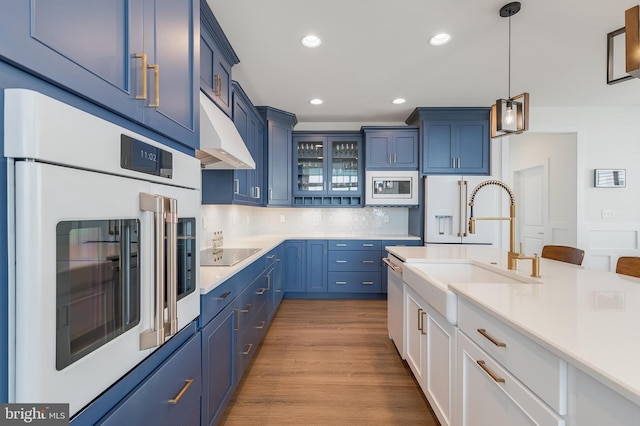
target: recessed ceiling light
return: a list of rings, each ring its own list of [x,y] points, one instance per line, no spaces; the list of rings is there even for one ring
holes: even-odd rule
[[[310,103],[314,105],[319,105],[323,103],[323,100],[318,98],[315,98],[310,100]]]
[[[435,35],[429,40],[429,44],[433,46],[439,46],[443,45],[447,43],[451,40],[451,36],[449,34],[445,33],[440,33]]]
[[[308,35],[304,37],[303,37],[301,41],[302,45],[309,48],[315,48],[321,45],[321,39],[318,37],[314,35]]]
[[[407,101],[403,98],[397,98],[393,100],[392,99],[392,103],[398,105],[405,103]]]

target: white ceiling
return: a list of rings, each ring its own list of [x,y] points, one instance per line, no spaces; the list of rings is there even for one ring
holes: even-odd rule
[[[299,122],[403,122],[415,107],[444,106],[490,106],[496,99],[508,97],[508,18],[499,17],[499,9],[509,1],[488,0],[207,0],[241,62],[233,68],[233,78],[240,83],[255,105],[267,105],[296,114]],[[523,0],[521,12],[511,18],[511,96],[529,91],[531,107],[560,106],[640,106],[640,78],[613,85],[606,85],[606,33],[624,27],[624,11],[637,4],[639,0]],[[431,47],[427,39],[439,32],[449,32],[453,41],[442,47]],[[300,44],[300,38],[312,32],[322,38],[322,46],[308,50]],[[310,106],[309,100],[315,97],[323,98],[324,105]],[[407,98],[407,103],[399,106],[390,103],[396,97]]]

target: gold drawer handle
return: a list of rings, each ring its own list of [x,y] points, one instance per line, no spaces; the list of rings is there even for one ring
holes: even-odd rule
[[[168,400],[169,405],[170,404],[177,404],[183,396],[189,387],[193,384],[194,380],[192,379],[185,379],[185,384],[180,391],[175,397],[175,398]]]
[[[347,263],[347,260],[336,260],[336,263]]]
[[[266,321],[262,320],[264,321],[261,321],[260,325],[255,327],[257,329],[263,329],[266,324]]]
[[[345,281],[336,281],[335,284],[338,285],[347,285],[347,282]]]
[[[505,383],[505,379],[498,376],[487,367],[485,361],[481,360],[477,360],[476,362],[495,382],[500,383]]]
[[[375,283],[372,281],[363,281],[362,284],[365,285],[372,285]]]
[[[258,295],[263,295],[267,289],[265,288],[261,288],[255,293]]]
[[[241,353],[244,355],[248,355],[251,351],[253,346],[254,345],[250,343],[250,344],[247,345],[247,349]]]
[[[477,331],[495,345],[499,347],[506,347],[506,343],[498,341],[498,340],[491,336],[487,333],[486,329],[477,329]]]
[[[362,263],[365,264],[372,264],[375,262],[372,260],[363,260]]]

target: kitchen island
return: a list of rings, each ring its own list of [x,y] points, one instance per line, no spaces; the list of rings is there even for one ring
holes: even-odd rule
[[[541,258],[541,278],[530,278],[531,268],[528,262],[519,263],[519,271],[506,271],[507,253],[493,248],[445,245],[435,246],[388,248],[391,253],[405,262],[403,276],[420,275],[420,263],[470,263],[483,267],[498,269],[515,279],[511,282],[448,282],[446,291],[440,290],[458,301],[455,321],[447,317],[450,323],[458,326],[456,358],[452,363],[457,366],[452,385],[457,399],[453,424],[470,424],[464,410],[469,407],[465,399],[467,395],[464,356],[462,339],[481,341],[480,329],[466,328],[468,318],[476,318],[496,327],[493,336],[514,337],[516,344],[500,348],[492,355],[496,342],[483,349],[499,361],[495,368],[505,367],[506,374],[513,374],[524,383],[525,390],[532,391],[543,409],[554,408],[552,424],[637,424],[640,413],[640,341],[637,337],[640,323],[640,279],[612,273],[597,271]],[[518,376],[519,368],[507,352],[523,341],[525,350],[520,354],[539,353],[544,362],[532,384]],[[550,401],[544,395],[547,387],[544,368],[552,366],[553,396]],[[418,280],[405,280],[405,285],[417,293]],[[536,365],[529,363],[529,369],[535,369]]]

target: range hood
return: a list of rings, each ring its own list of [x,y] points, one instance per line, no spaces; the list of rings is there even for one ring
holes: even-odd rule
[[[232,121],[200,90],[200,149],[196,151],[196,157],[200,160],[203,169],[255,169],[255,163],[245,144]]]

